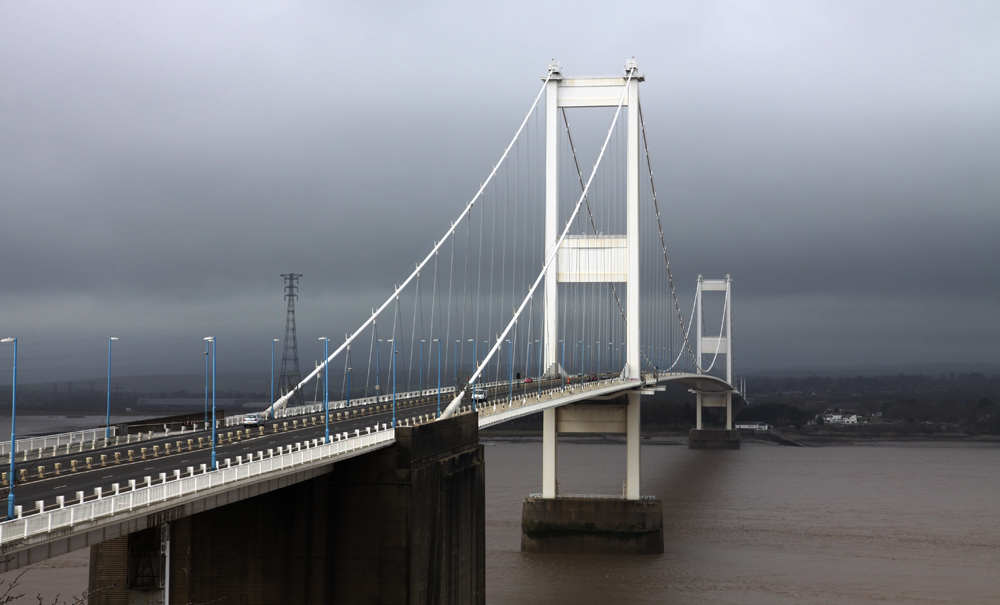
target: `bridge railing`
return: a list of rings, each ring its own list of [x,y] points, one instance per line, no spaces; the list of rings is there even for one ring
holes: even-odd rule
[[[129,514],[137,509],[262,476],[277,471],[326,459],[334,459],[345,454],[394,440],[394,429],[389,429],[339,440],[323,445],[303,448],[299,450],[233,466],[215,471],[193,473],[185,478],[163,475],[160,483],[137,488],[121,493],[102,497],[98,495],[95,499],[30,515],[0,523],[0,546],[7,546],[31,537],[120,514]]]
[[[54,446],[60,447],[67,445],[83,443],[99,440],[103,442],[105,435],[105,427],[91,429],[20,439],[16,441],[15,453],[50,448]],[[7,456],[10,452],[10,441],[0,443],[0,456]],[[116,436],[116,427],[110,426],[110,437]]]
[[[300,406],[288,407],[277,412],[276,418],[284,418],[323,412],[323,403],[315,403]],[[352,399],[350,401],[350,407],[369,405],[381,403],[391,403],[394,395],[390,394]],[[433,396],[438,394],[438,388],[413,391],[401,392],[396,394],[396,400],[409,399],[424,396]],[[237,414],[225,417],[221,424],[226,427],[241,425],[246,414]],[[330,401],[329,409],[333,410],[347,407],[347,400]],[[507,385],[508,381],[494,381],[477,385],[487,388],[496,388],[503,385]],[[455,386],[441,388],[441,394],[450,394],[455,392]]]

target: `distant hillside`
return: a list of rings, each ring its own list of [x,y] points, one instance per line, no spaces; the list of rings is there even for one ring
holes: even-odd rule
[[[880,364],[873,365],[807,366],[783,368],[738,368],[738,374],[742,376],[795,377],[820,376],[884,376],[901,374],[934,376],[978,372],[990,376],[1000,374],[1000,364],[975,362],[950,362],[944,363]]]

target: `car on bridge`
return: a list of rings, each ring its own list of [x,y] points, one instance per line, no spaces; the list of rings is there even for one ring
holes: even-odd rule
[[[524,385],[525,384],[529,384],[533,382],[533,379],[530,377],[528,377],[523,380]]]
[[[486,401],[487,397],[486,389],[482,388],[474,388],[472,395],[472,400]]]
[[[264,425],[265,421],[263,415],[255,413],[246,414],[243,419],[243,426],[260,426]]]

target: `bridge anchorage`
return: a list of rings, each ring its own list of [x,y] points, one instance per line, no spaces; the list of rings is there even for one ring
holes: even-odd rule
[[[333,601],[468,603],[485,601],[485,465],[478,430],[542,412],[541,493],[525,498],[522,511],[522,550],[536,552],[658,553],[663,551],[662,504],[641,490],[641,399],[675,382],[696,392],[699,414],[690,447],[734,447],[739,437],[730,437],[734,402],[730,280],[699,280],[692,312],[685,322],[672,278],[661,209],[654,184],[638,88],[644,77],[630,60],[621,76],[605,78],[566,78],[553,61],[525,118],[486,179],[426,255],[359,327],[312,371],[245,426],[243,415],[228,416],[215,425],[139,434],[90,433],[78,438],[18,442],[0,461],[13,464],[15,475],[2,477],[24,505],[0,526],[0,544],[9,556],[0,569],[13,569],[79,548],[92,546],[91,588],[115,587],[92,597],[90,603],[145,602],[323,603]],[[558,479],[559,433],[614,433],[626,435],[623,492],[599,497],[565,494]],[[601,143],[591,170],[583,171],[568,117],[574,108],[595,108]],[[291,405],[322,371],[325,385],[343,368],[341,397],[331,399],[326,385],[322,404]],[[726,292],[721,325],[705,319],[701,294]],[[726,428],[709,426],[708,415],[725,407]],[[706,334],[704,324],[722,326]],[[209,464],[217,450],[218,470]]]

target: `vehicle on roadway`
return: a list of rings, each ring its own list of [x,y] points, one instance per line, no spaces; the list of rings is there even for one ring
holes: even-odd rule
[[[525,384],[529,384],[533,382],[533,379],[530,377],[528,377],[523,380],[524,385]]]
[[[486,389],[482,388],[473,388],[472,399],[475,400],[486,401],[487,397]]]
[[[263,415],[255,413],[246,414],[243,419],[243,426],[260,426],[264,425],[265,421]]]

